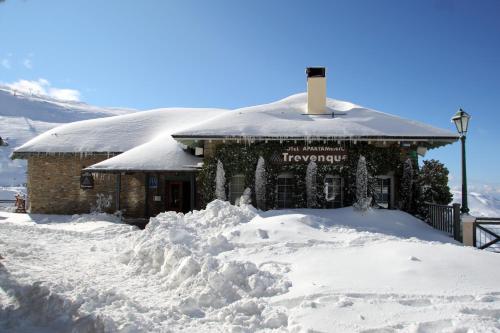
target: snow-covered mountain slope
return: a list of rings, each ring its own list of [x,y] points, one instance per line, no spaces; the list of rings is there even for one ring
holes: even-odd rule
[[[80,102],[60,101],[46,96],[32,95],[27,95],[17,92],[5,87],[0,87],[0,137],[8,142],[8,146],[0,146],[0,186],[12,186],[26,183],[26,162],[22,160],[11,160],[10,156],[14,148],[19,146],[36,136],[62,123],[126,114],[135,111],[129,109],[107,108],[96,107]]]
[[[500,217],[500,194],[493,192],[476,189],[468,192],[468,205],[470,210],[470,214],[477,217]],[[459,190],[452,190],[453,198],[454,196],[453,202],[461,203],[461,198],[462,192]]]
[[[163,213],[152,219],[144,231],[119,223],[104,215],[74,216],[56,216],[0,213],[0,286],[0,330],[7,329],[11,332],[321,332],[495,332],[499,330],[500,288],[498,281],[500,258],[498,254],[462,246],[447,236],[404,212],[385,210],[374,210],[364,213],[354,211],[351,207],[329,210],[304,209],[261,212],[249,206],[237,207],[216,199],[206,209],[185,214]]]

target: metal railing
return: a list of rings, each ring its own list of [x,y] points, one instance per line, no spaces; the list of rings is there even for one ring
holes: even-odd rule
[[[500,218],[494,218],[478,217],[473,225],[473,243],[475,247],[479,249],[483,249],[495,252],[500,252]]]
[[[0,203],[10,203],[15,204],[16,200],[4,199],[0,199]]]
[[[431,203],[426,202],[427,208],[427,220],[430,225],[434,228],[442,231],[448,234],[458,241],[462,241],[461,233],[460,212],[460,204],[446,205],[442,205]]]

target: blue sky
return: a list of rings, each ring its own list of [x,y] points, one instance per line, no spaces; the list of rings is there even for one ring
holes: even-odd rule
[[[13,83],[23,79],[42,82],[47,92],[59,93],[96,105],[132,107],[140,109],[173,106],[212,107],[232,108],[269,102],[305,90],[305,67],[313,65],[328,67],[328,96],[454,130],[450,118],[460,106],[473,116],[468,140],[468,169],[471,181],[495,184],[500,183],[499,131],[500,115],[500,1],[283,1],[122,1],[7,0],[0,3],[0,82]],[[457,143],[427,154],[446,163],[452,174],[452,184],[460,179],[460,147]]]

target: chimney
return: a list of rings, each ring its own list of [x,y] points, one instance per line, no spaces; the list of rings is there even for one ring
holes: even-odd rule
[[[306,69],[307,79],[307,114],[327,114],[326,105],[326,67],[309,67]]]

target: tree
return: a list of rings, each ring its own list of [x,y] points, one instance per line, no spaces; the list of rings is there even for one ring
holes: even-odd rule
[[[265,166],[265,162],[264,157],[260,156],[256,167],[255,174],[255,190],[256,202],[257,208],[262,209],[266,209],[266,188],[267,176]]]
[[[367,197],[368,185],[368,175],[365,157],[360,155],[358,162],[356,174],[356,201],[353,207],[359,210],[364,211],[369,209],[371,202],[371,198]]]
[[[407,158],[404,163],[403,168],[403,173],[401,181],[400,194],[400,208],[407,212],[412,212],[413,206],[414,176],[413,163],[411,159]]]
[[[309,208],[313,208],[317,207],[317,171],[317,167],[316,162],[310,161],[307,167],[306,174],[306,185],[307,207]]]
[[[216,186],[216,198],[222,200],[226,201],[226,191],[225,186],[226,182],[225,173],[224,169],[223,164],[220,160],[219,159],[217,163],[216,180],[215,179]]]
[[[420,201],[425,202],[429,202],[444,205],[448,205],[452,200],[452,195],[448,183],[448,178],[449,172],[442,162],[432,159],[423,161],[423,165],[420,172],[418,182],[419,188],[420,186],[421,196]]]

